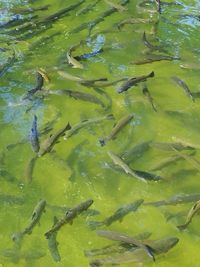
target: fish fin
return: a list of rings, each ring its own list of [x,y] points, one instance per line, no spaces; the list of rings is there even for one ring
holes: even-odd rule
[[[87,122],[88,120],[89,119],[84,119],[80,122]]]
[[[36,212],[33,212],[32,217],[32,221],[36,215]]]
[[[101,146],[104,146],[106,144],[105,139],[99,139],[99,142]]]
[[[154,71],[152,71],[149,75],[149,77],[154,77],[155,75]]]
[[[180,230],[185,230],[187,226],[186,224],[182,224],[184,225],[179,225],[176,227]]]
[[[152,258],[155,263],[155,256],[154,255],[155,249],[154,249],[148,245],[145,245],[145,246],[147,250],[148,255]]]
[[[110,114],[106,116],[108,120],[109,119],[115,119],[113,114]]]
[[[69,122],[68,122],[66,130],[70,130],[72,128]]]

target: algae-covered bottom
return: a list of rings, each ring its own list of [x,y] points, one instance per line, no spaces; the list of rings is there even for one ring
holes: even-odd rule
[[[143,0],[99,1],[86,0],[68,1],[18,1],[1,1],[0,28],[0,112],[0,227],[0,266],[40,266],[95,266],[117,264],[124,266],[156,266],[160,267],[191,266],[198,267],[200,262],[199,245],[199,198],[200,144],[199,140],[200,118],[199,98],[200,94],[199,79],[200,64],[199,57],[199,0],[163,1]]]

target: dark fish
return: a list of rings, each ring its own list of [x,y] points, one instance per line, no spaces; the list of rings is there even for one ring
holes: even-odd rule
[[[154,62],[166,60],[167,61],[179,60],[182,58],[178,57],[165,55],[151,55],[149,56],[145,59],[137,61],[133,61],[129,63],[132,64],[139,65],[148,64]]]
[[[146,81],[149,78],[154,77],[154,73],[153,70],[150,74],[137,77],[134,77],[127,80],[129,81],[127,81],[118,88],[117,91],[118,93],[122,93],[126,91],[133,86],[136,86],[138,83]]]
[[[108,217],[101,222],[90,221],[89,223],[88,223],[92,230],[96,229],[97,227],[105,225],[108,226],[112,224],[112,223],[116,221],[120,221],[121,222],[125,216],[131,212],[135,212],[143,202],[144,200],[142,199],[140,199],[136,201],[122,206],[114,212],[114,214]]]
[[[79,61],[80,60],[88,59],[89,58],[94,57],[99,54],[103,52],[104,51],[102,47],[101,49],[88,53],[83,54],[78,56],[74,56],[75,59]]]
[[[90,199],[86,201],[81,203],[75,207],[67,211],[63,219],[60,219],[49,231],[45,233],[46,238],[49,239],[53,233],[58,231],[62,226],[69,223],[70,224],[72,224],[74,219],[80,214],[84,211],[88,209],[93,203],[93,200]]]
[[[23,98],[23,100],[27,99],[31,100],[34,94],[38,91],[42,90],[43,85],[44,81],[44,79],[40,72],[37,72],[36,75],[36,87],[28,91],[26,95]]]
[[[52,135],[44,141],[41,145],[40,149],[38,153],[38,156],[42,156],[51,151],[55,144],[57,143],[59,138],[64,135],[65,132],[71,129],[71,127],[69,123],[65,126],[65,127],[59,130],[54,134]]]
[[[143,94],[146,96],[150,103],[154,111],[157,112],[157,110],[153,102],[153,99],[146,85],[143,87]]]
[[[39,138],[38,139],[37,123],[37,117],[38,116],[34,115],[34,119],[33,121],[30,135],[30,139],[33,151],[37,153],[40,149]]]
[[[16,59],[15,53],[14,51],[12,56],[8,58],[7,62],[3,65],[0,66],[0,77],[2,77],[14,63]]]
[[[121,118],[116,124],[113,128],[111,132],[108,136],[103,139],[99,139],[99,141],[101,145],[102,146],[103,146],[109,141],[115,138],[116,136],[121,130],[122,129],[132,120],[134,116],[132,115],[134,114],[131,114],[127,115]]]
[[[54,261],[57,262],[61,261],[61,259],[58,249],[58,244],[59,244],[56,239],[57,235],[57,231],[53,233],[52,233],[48,239],[48,247],[51,255]],[[54,222],[52,227],[54,227],[58,221],[58,220],[55,216],[54,218]]]
[[[135,170],[133,170],[135,176],[141,179],[147,180],[148,182],[148,180],[152,181],[156,181],[163,180],[163,178],[161,176],[153,174],[154,173],[150,173],[145,171]]]
[[[144,44],[146,45],[144,46],[146,46],[151,50],[159,51],[166,52],[167,52],[163,47],[159,46],[152,45],[147,39],[146,34],[144,31],[142,39]]]
[[[164,160],[161,160],[156,164],[152,167],[151,166],[151,171],[155,171],[160,170],[178,161],[182,159],[179,155],[174,155],[169,157],[162,159]]]
[[[120,30],[124,25],[129,24],[149,24],[154,22],[150,19],[134,18],[129,18],[124,20],[123,20],[117,24],[117,26]]]
[[[41,217],[43,212],[45,211],[46,201],[44,200],[39,201],[38,203],[34,209],[32,215],[30,224],[25,229],[22,233],[23,235],[27,234],[31,234],[33,229],[37,223],[39,223]]]
[[[126,244],[131,244],[132,246],[136,246],[136,247],[144,249],[149,257],[151,257],[155,262],[155,258],[153,254],[153,249],[149,246],[139,240],[138,240],[123,233],[121,233],[110,231],[109,231],[100,230],[96,232],[98,236],[104,237],[111,240],[118,241],[122,242]]]
[[[170,198],[166,200],[157,201],[153,202],[148,202],[143,204],[146,205],[152,205],[158,207],[158,206],[173,205],[181,204],[186,203],[197,201],[200,199],[200,194],[189,194],[191,195],[183,194],[179,194],[181,195],[177,195],[173,196]]]
[[[192,100],[194,102],[195,100],[192,93],[186,83],[177,77],[175,76],[173,76],[172,79],[173,80],[181,87],[182,87],[185,92]]]
[[[195,150],[196,148],[197,147],[193,147],[188,144],[181,142],[172,143],[158,142],[151,142],[150,145],[151,147],[162,150],[167,151],[171,151],[173,150],[172,147],[179,151],[186,150]]]
[[[11,10],[10,11],[16,14],[16,13],[21,14],[29,14],[39,11],[44,11],[48,10],[48,9],[50,5],[48,5],[50,4],[34,8],[33,7],[25,8],[11,8]]]
[[[76,12],[76,16],[83,15],[87,13],[88,14],[91,10],[92,12],[92,9],[102,0],[99,0],[95,1],[90,4],[89,4],[83,8]]]
[[[192,207],[189,211],[187,216],[186,221],[184,224],[180,225],[177,226],[178,229],[183,230],[187,228],[190,223],[191,223],[194,216],[199,212],[200,208],[200,200],[198,200]]]
[[[18,181],[16,177],[14,176],[9,172],[5,169],[1,168],[0,171],[0,180],[1,178],[5,179],[5,181],[13,183],[11,182],[17,182]]]

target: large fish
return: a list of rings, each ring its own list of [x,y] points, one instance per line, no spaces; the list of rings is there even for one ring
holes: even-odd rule
[[[152,71],[151,73],[147,75],[141,75],[143,76],[134,77],[127,80],[129,81],[125,81],[117,90],[118,93],[122,93],[126,91],[130,88],[137,85],[138,83],[146,81],[149,78],[154,77],[154,72]]]
[[[200,208],[200,200],[198,200],[192,207],[188,213],[186,220],[186,222],[184,224],[176,226],[181,230],[183,230],[187,228],[190,223],[191,223],[194,216],[199,212]]]

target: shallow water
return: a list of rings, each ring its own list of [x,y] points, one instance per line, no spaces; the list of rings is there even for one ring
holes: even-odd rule
[[[94,204],[90,207],[97,210],[101,213],[94,217],[83,215],[74,220],[73,225],[66,225],[58,233],[57,237],[61,259],[60,266],[89,266],[89,259],[84,256],[84,250],[103,247],[112,242],[97,236],[88,226],[88,221],[101,221],[121,206],[142,198],[146,202],[166,199],[174,195],[199,193],[199,169],[190,162],[183,159],[154,172],[165,179],[158,182],[150,181],[145,183],[134,178],[114,166],[107,152],[111,149],[116,155],[121,155],[133,147],[144,142],[184,142],[199,147],[200,112],[198,95],[200,95],[199,76],[200,65],[199,56],[200,51],[199,30],[200,22],[198,17],[200,5],[198,0],[189,1],[181,0],[176,2],[170,1],[163,3],[160,16],[156,10],[157,8],[153,0],[143,6],[139,0],[130,1],[126,6],[128,11],[111,13],[90,30],[91,23],[111,8],[104,1],[100,1],[86,14],[77,14],[80,10],[95,1],[84,1],[65,16],[48,24],[37,23],[55,12],[79,2],[68,0],[66,4],[62,1],[43,1],[1,1],[0,32],[1,83],[0,88],[0,121],[1,125],[0,140],[1,153],[0,157],[1,171],[0,207],[1,211],[0,220],[1,229],[0,238],[0,266],[57,266],[49,253],[44,233],[52,227],[54,214],[62,219],[63,212],[47,207],[40,221],[40,227],[36,226],[31,235],[25,236],[21,249],[25,253],[19,254],[11,238],[12,234],[23,230],[28,225],[33,209],[40,199],[45,199],[48,204],[62,206],[72,207],[87,199],[94,199]],[[126,233],[133,236],[146,231],[152,232],[152,239],[159,239],[173,235],[180,239],[178,244],[166,254],[157,257],[156,263],[145,261],[144,266],[190,266],[198,267],[200,262],[199,247],[200,243],[198,226],[199,216],[195,217],[187,230],[180,232],[175,226],[184,223],[186,216],[171,220],[167,222],[165,216],[167,212],[176,212],[190,209],[194,202],[175,206],[156,207],[143,205],[134,213],[130,213],[120,222],[114,222],[111,226],[101,228]],[[33,172],[32,182],[28,181],[27,172],[27,164],[34,156],[29,139],[29,135],[34,115],[38,116],[38,128],[42,129],[48,122],[54,120],[53,131],[40,137],[41,141],[64,126],[68,121],[72,126],[83,120],[102,117],[113,113],[115,120],[107,120],[87,126],[65,141],[63,137],[54,147],[54,151],[37,159]],[[97,89],[85,87],[73,81],[66,80],[58,74],[58,69],[87,80],[105,77],[112,81],[125,77],[134,77],[155,72],[155,77],[148,79],[145,83],[152,95],[157,112],[152,109],[151,105],[142,93],[144,83],[130,89],[121,95],[116,92],[119,84]],[[40,68],[44,68],[51,80],[44,83],[44,89],[69,89],[93,94],[103,102],[104,106],[67,96],[51,95],[43,98],[38,97],[31,101],[22,99],[26,92],[36,86],[35,73]],[[149,171],[165,158],[174,155],[174,151],[163,151],[151,147],[132,156],[129,165],[132,169]],[[142,40],[144,30],[150,43],[165,48],[170,56],[180,57],[180,60],[155,62],[150,64],[136,65],[129,62],[144,59],[149,51]],[[103,52],[82,62],[84,69],[77,69],[67,64],[66,52],[71,47],[82,40],[88,40],[71,54],[79,55],[103,48]],[[103,147],[100,146],[99,139],[109,134],[114,124],[122,117],[132,112],[134,119],[112,140]],[[48,4],[48,9],[18,16],[19,22],[23,19],[30,20],[31,16],[38,15],[34,22],[22,31],[19,26],[13,26],[6,23],[16,18],[17,9],[37,8]],[[125,25],[120,30],[115,26],[119,22],[129,17],[148,19],[154,21],[149,24],[142,23]],[[187,84],[196,97],[194,102],[170,77],[177,76]],[[12,203],[3,199],[3,194],[17,196],[21,199],[20,203]],[[193,157],[200,161],[200,154],[198,149]],[[33,253],[28,257],[20,256],[28,252]],[[130,263],[121,266],[134,266]],[[14,54],[14,59],[7,65]],[[10,143],[18,145],[9,147]]]

